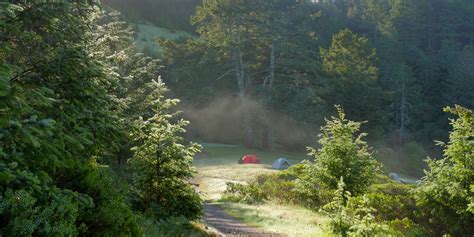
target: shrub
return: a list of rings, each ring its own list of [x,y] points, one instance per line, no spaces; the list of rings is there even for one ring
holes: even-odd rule
[[[133,171],[133,185],[136,197],[135,207],[140,211],[153,212],[157,220],[173,216],[183,216],[191,220],[199,219],[203,214],[201,198],[188,181],[195,173],[192,163],[194,155],[200,150],[200,146],[194,143],[186,144],[181,134],[185,132],[184,128],[189,122],[177,118],[177,113],[170,112],[179,100],[165,99],[164,94],[167,90],[163,83],[154,80],[143,86],[150,92],[143,101],[150,101],[150,112],[152,116],[146,119],[140,117],[135,121],[135,125],[131,136],[136,146],[132,148],[133,156],[129,161],[130,166]]]
[[[354,122],[346,119],[342,108],[336,106],[338,113],[338,117],[334,117],[330,120],[326,120],[327,124],[321,128],[320,138],[318,142],[321,145],[321,149],[308,148],[309,155],[315,158],[315,164],[307,164],[308,182],[318,183],[324,185],[330,189],[336,189],[338,181],[342,177],[346,183],[346,190],[355,195],[361,194],[373,183],[376,174],[379,169],[379,165],[372,155],[372,150],[363,139],[367,134],[362,133],[358,134],[362,123],[358,122]]]
[[[396,232],[396,236],[405,236],[420,237],[429,236],[425,229],[424,229],[410,219],[408,218],[405,218],[401,219],[396,219],[387,223],[390,227],[390,228]]]
[[[240,202],[244,203],[249,204],[261,203],[268,199],[266,194],[258,183],[254,182],[247,184],[242,184],[238,183],[226,182],[227,187],[222,200],[236,202]]]
[[[291,167],[290,169],[272,174],[266,174],[257,176],[255,180],[247,184],[231,183],[227,183],[227,189],[223,198],[223,200],[236,202],[253,203],[259,203],[268,200],[273,200],[282,203],[288,203],[300,205],[315,209],[319,208],[320,206],[328,201],[330,197],[330,191],[322,188],[315,188],[314,183],[307,184],[307,183],[298,182],[298,178],[303,174],[304,171],[302,163]],[[311,186],[311,188],[304,187],[306,184]]]
[[[398,219],[402,219],[407,217],[413,219],[416,205],[413,193],[415,186],[413,185],[408,185],[397,183],[388,178],[379,178],[380,183],[372,185],[368,190],[366,196],[369,201],[369,205],[378,211],[376,217],[382,220],[388,221]]]
[[[474,115],[472,111],[461,106],[457,106],[453,108],[446,108],[445,111],[450,112],[458,116],[458,119],[452,119],[451,123],[453,130],[450,134],[448,144],[440,143],[444,148],[444,158],[439,160],[428,160],[429,169],[423,179],[422,185],[417,188],[415,197],[420,208],[422,216],[430,221],[426,224],[434,231],[436,235],[447,234],[451,234],[457,236],[470,236],[474,235],[474,214],[472,211],[472,198],[474,195],[474,191],[471,186],[474,182]]]
[[[327,225],[330,231],[334,234],[341,236],[384,236],[392,233],[388,225],[378,222],[373,214],[377,211],[369,205],[369,200],[365,195],[361,197],[352,197],[350,192],[346,191],[344,182],[342,176],[338,183],[338,187],[334,194],[333,200],[324,206],[322,210],[330,219]]]

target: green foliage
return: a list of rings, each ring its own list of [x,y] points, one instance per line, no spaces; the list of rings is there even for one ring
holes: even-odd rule
[[[122,163],[130,154],[128,147],[131,142],[137,147],[135,158],[144,162],[133,162],[141,173],[134,173],[134,180],[139,182],[146,179],[145,175],[154,175],[144,167],[162,150],[164,155],[158,160],[164,164],[154,181],[160,180],[158,193],[162,198],[150,203],[146,195],[137,202],[147,206],[139,210],[156,210],[160,218],[182,215],[193,219],[199,217],[202,211],[200,198],[186,180],[192,176],[191,158],[198,149],[196,145],[185,146],[178,144],[182,139],[176,135],[183,131],[184,120],[174,124],[168,121],[175,118],[166,110],[176,102],[162,97],[164,86],[153,81],[157,72],[146,71],[159,68],[157,61],[135,54],[131,29],[112,14],[101,18],[95,8],[87,4],[71,2],[39,3],[26,1],[18,5],[28,13],[19,12],[14,15],[0,16],[0,28],[3,41],[0,47],[0,94],[1,98],[0,149],[0,235],[25,236],[138,236],[141,232],[135,215],[125,201],[129,186],[107,164]],[[134,141],[127,137],[133,120],[137,120]],[[166,136],[162,139],[154,139],[157,132]],[[136,118],[144,116],[146,121]]]
[[[188,181],[194,173],[191,164],[192,158],[199,148],[196,144],[182,145],[183,139],[180,135],[185,132],[184,127],[188,122],[178,119],[178,113],[170,112],[178,101],[165,98],[164,94],[167,90],[161,80],[159,73],[161,66],[158,60],[136,53],[136,48],[133,42],[133,32],[130,26],[124,22],[118,21],[118,13],[111,13],[100,19],[106,23],[97,27],[97,34],[103,36],[96,46],[96,55],[108,63],[111,73],[118,81],[117,85],[111,88],[117,100],[121,102],[120,111],[126,124],[123,129],[124,137],[122,141],[121,153],[117,158],[116,163],[122,171],[126,171],[122,166],[128,158],[128,171],[132,171],[131,180],[132,191],[129,196],[134,208],[138,211],[146,212],[158,219],[165,219],[171,216],[183,216],[190,219],[197,219],[202,213],[200,198]]]
[[[344,112],[341,107],[336,107],[338,111],[338,117],[334,117],[330,120],[327,120],[327,124],[321,128],[321,134],[318,142],[321,146],[321,149],[308,148],[309,155],[315,158],[314,164],[310,164],[306,165],[309,176],[307,181],[312,182],[320,183],[331,189],[336,189],[341,176],[345,181],[346,190],[356,195],[363,193],[373,182],[376,174],[379,169],[379,165],[372,155],[371,149],[363,139],[366,134],[357,134],[362,123],[358,122],[354,122],[346,119]]]
[[[140,220],[140,223],[143,229],[145,236],[165,236],[188,237],[208,237],[208,234],[200,230],[195,226],[190,223],[186,218],[182,217],[171,217],[167,219],[161,220],[157,220],[153,218],[142,217]]]
[[[396,219],[387,223],[388,224],[390,228],[394,230],[396,234],[393,235],[398,236],[413,236],[413,237],[417,236],[421,237],[425,236],[429,236],[429,235],[426,230],[420,227],[420,226],[410,219],[406,218],[402,219]]]
[[[321,55],[323,63],[323,67],[325,71],[336,76],[339,76],[346,80],[377,80],[378,69],[375,67],[374,62],[376,55],[375,49],[368,47],[368,39],[363,37],[358,36],[348,29],[345,29],[334,35],[331,43],[331,47],[328,49],[321,48]]]
[[[447,112],[451,112],[459,117],[451,120],[452,130],[448,144],[440,143],[444,148],[444,158],[437,160],[428,160],[429,169],[426,173],[421,186],[417,189],[416,196],[416,200],[424,212],[423,214],[430,220],[429,225],[436,234],[471,235],[474,231],[472,224],[474,221],[474,215],[470,210],[474,193],[471,186],[474,181],[474,116],[471,110],[458,106],[444,109]]]
[[[416,209],[416,203],[412,193],[413,193],[414,187],[407,185],[396,183],[390,180],[389,182],[381,184],[375,184],[370,187],[366,195],[367,200],[369,206],[377,210],[376,217],[381,220],[389,221],[399,219],[409,218],[414,220],[414,212]]]
[[[302,164],[299,164],[292,166],[287,170],[281,171],[277,173],[260,175],[247,184],[235,183],[227,182],[227,188],[222,199],[227,201],[247,203],[247,204],[260,203],[270,200],[286,204],[295,204],[305,206],[314,209],[316,209],[330,200],[331,194],[329,190],[323,188],[323,186],[314,183],[309,186],[303,186],[302,182],[298,182],[297,180],[306,175]]]
[[[103,168],[99,176],[89,162],[94,157],[101,157],[113,152],[117,144],[118,120],[112,108],[116,105],[107,93],[107,85],[110,81],[98,59],[90,57],[87,46],[91,35],[88,30],[95,16],[95,10],[88,5],[80,3],[65,3],[45,4],[27,1],[19,4],[23,11],[0,18],[0,28],[3,39],[0,49],[1,61],[0,96],[2,96],[1,111],[3,116],[0,125],[0,165],[1,169],[0,188],[2,202],[0,233],[5,235],[38,236],[115,235],[121,234],[138,235],[140,231],[133,214],[124,201],[124,194],[119,192],[107,178],[110,170]]]
[[[376,66],[376,54],[375,49],[370,47],[367,38],[359,36],[347,28],[334,35],[331,42],[331,46],[327,49],[321,48],[322,68],[328,75],[328,79],[323,81],[323,89],[319,89],[320,96],[330,105],[338,104],[344,107],[348,115],[353,118],[359,120],[371,120],[369,126],[380,126],[385,124],[382,110],[384,94],[377,83],[378,75],[378,70]]]
[[[140,22],[145,21],[154,23],[156,25],[174,30],[178,29],[191,31],[193,29],[189,22],[189,17],[193,14],[195,7],[201,2],[197,0],[137,0],[133,2],[135,4],[130,4],[130,2],[126,0],[104,0],[103,3],[116,9],[135,22]]]
[[[350,192],[346,191],[342,176],[338,183],[338,187],[334,194],[333,200],[322,208],[324,212],[330,219],[328,223],[329,230],[334,234],[341,236],[377,236],[388,235],[390,231],[389,227],[376,221],[373,214],[376,210],[369,206],[368,200],[364,195],[360,198],[353,198]]]
[[[379,162],[383,163],[384,167],[383,168],[386,173],[400,173],[414,177],[421,177],[423,174],[423,169],[427,167],[424,161],[428,155],[422,145],[413,141],[411,141],[406,143],[401,146],[398,146],[392,149],[387,147],[384,147],[376,149],[375,157]]]
[[[85,229],[86,225],[76,226],[76,222],[80,212],[93,207],[92,199],[86,196],[67,190],[63,191],[57,188],[49,191],[37,190],[42,192],[40,199],[31,195],[39,195],[28,190],[23,190],[19,189],[15,191],[11,189],[7,189],[1,197],[0,202],[2,219],[4,220],[2,234],[14,236],[29,236],[36,235],[40,236],[59,235],[66,235],[75,236]],[[46,197],[48,200],[41,200]]]
[[[263,191],[268,198],[269,199],[284,203],[298,204],[303,205],[310,206],[306,199],[300,194],[296,188],[296,180],[299,175],[301,175],[296,167],[300,165],[294,165],[288,169],[277,173],[265,175],[261,175],[257,177],[256,182],[262,187]]]
[[[227,185],[226,189],[224,193],[225,194],[222,200],[236,202],[240,202],[248,204],[256,204],[261,203],[268,199],[267,193],[265,191],[258,183],[254,182],[248,184],[244,184],[228,182],[225,184]]]
[[[191,165],[194,154],[199,151],[200,147],[196,144],[182,145],[183,139],[178,134],[185,132],[183,127],[188,123],[183,120],[173,121],[177,114],[170,112],[171,107],[176,105],[177,100],[164,99],[163,94],[166,90],[163,84],[155,81],[151,81],[148,86],[154,88],[149,96],[156,98],[151,104],[152,110],[155,114],[151,117],[145,120],[141,117],[135,121],[135,126],[132,135],[136,146],[131,149],[135,153],[129,162],[134,172],[133,181],[133,185],[139,198],[138,207],[143,211],[151,211],[155,217],[159,219],[171,216],[183,216],[189,219],[198,219],[202,214],[201,200],[187,180],[193,176],[194,170]]]
[[[228,94],[237,94],[241,88],[227,79],[237,74],[234,65],[237,48],[241,54],[246,77],[252,79],[246,86],[246,95],[262,103],[266,110],[287,114],[305,127],[321,125],[334,104],[341,104],[352,119],[360,121],[369,120],[367,127],[370,137],[379,140],[387,138],[389,146],[394,149],[414,140],[428,152],[437,151],[432,146],[432,140],[445,138],[448,130],[446,125],[447,117],[440,111],[441,107],[451,104],[461,104],[468,108],[472,107],[472,58],[473,27],[468,23],[473,20],[472,3],[468,0],[445,1],[441,0],[422,0],[414,2],[407,0],[392,0],[376,1],[370,0],[340,1],[322,4],[309,1],[296,1],[278,0],[255,3],[251,1],[221,1],[209,0],[201,3],[197,8],[192,20],[201,36],[194,44],[200,46],[193,49],[189,43],[176,42],[186,48],[172,46],[171,50],[183,50],[187,57],[177,54],[170,58],[165,56],[167,69],[180,81],[169,87],[189,103],[193,104],[197,96],[200,104]],[[265,136],[276,125],[271,122],[265,122],[260,126],[254,126],[255,136]],[[284,139],[275,135],[274,141],[282,143],[286,148],[291,144],[283,143]],[[240,32],[240,42],[237,42],[237,32]],[[309,135],[316,129],[307,129]]]

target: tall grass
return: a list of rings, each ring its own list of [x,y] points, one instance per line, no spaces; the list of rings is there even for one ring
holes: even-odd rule
[[[302,207],[290,205],[284,205],[270,202],[260,205],[250,205],[239,203],[221,203],[222,206],[226,212],[235,218],[249,224],[254,227],[260,228],[266,231],[284,234],[290,237],[309,237],[324,236],[326,235],[322,227],[327,220],[317,213]]]
[[[176,217],[165,220],[157,220],[150,218],[144,217],[140,217],[140,224],[144,234],[144,237],[207,237],[214,236],[204,231],[198,224],[188,222],[185,218]]]

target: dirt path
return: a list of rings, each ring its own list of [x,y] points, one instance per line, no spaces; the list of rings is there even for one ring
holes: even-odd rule
[[[284,235],[273,233],[269,233],[249,226],[237,220],[229,215],[217,204],[209,203],[205,203],[204,208],[205,216],[204,214],[203,222],[207,225],[217,230],[219,235],[227,237],[232,237],[236,236],[243,237],[283,237]]]

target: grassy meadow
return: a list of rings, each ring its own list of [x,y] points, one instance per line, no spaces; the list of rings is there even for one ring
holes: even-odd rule
[[[289,205],[284,205],[272,202],[268,202],[261,205],[250,205],[239,203],[223,203],[222,206],[226,212],[237,219],[242,221],[252,226],[264,229],[266,231],[278,233],[290,236],[314,237],[319,236],[325,236],[322,226],[324,225],[326,219],[315,212],[299,206]]]
[[[232,145],[213,144],[203,143],[203,154],[193,162],[198,172],[196,179],[203,197],[206,201],[213,202],[219,202],[228,214],[254,227],[260,228],[266,231],[284,234],[291,236],[321,236],[323,232],[321,227],[324,220],[319,214],[305,208],[291,205],[284,205],[273,202],[270,202],[259,205],[249,205],[240,203],[220,202],[220,198],[226,188],[226,182],[236,182],[241,183],[249,181],[261,174],[271,173],[280,171],[271,169],[272,163],[279,158],[283,157],[289,160],[291,164],[295,164],[309,158],[305,153],[279,152],[271,152],[249,149],[240,146]],[[260,164],[238,164],[238,160],[245,154],[256,154],[262,163]]]
[[[194,165],[197,169],[198,173],[196,177],[205,200],[212,201],[220,199],[221,195],[226,189],[226,182],[246,182],[251,180],[261,174],[272,173],[279,171],[271,169],[271,166],[278,158],[283,157],[290,161],[291,164],[295,164],[310,158],[305,153],[279,152],[272,152],[250,149],[235,145],[229,145],[202,143],[204,156],[194,160]],[[262,164],[238,164],[238,160],[245,154],[255,154],[260,160]]]

